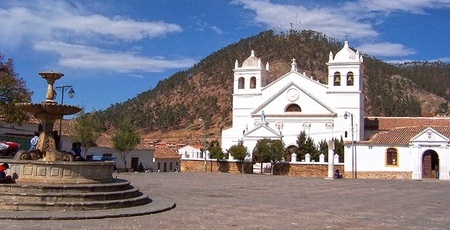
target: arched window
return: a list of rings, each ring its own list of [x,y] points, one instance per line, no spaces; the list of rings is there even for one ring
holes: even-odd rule
[[[354,76],[353,72],[348,72],[347,75],[347,86],[353,86],[354,84]]]
[[[256,88],[256,77],[251,77],[250,80],[250,88],[252,89]]]
[[[238,80],[238,89],[244,89],[245,80],[244,77],[240,77]]]
[[[386,151],[386,165],[388,165],[397,166],[398,164],[397,153],[397,149],[393,148],[388,148]]]
[[[341,84],[341,76],[340,72],[335,72],[334,75],[334,86],[340,86]]]
[[[299,105],[295,104],[291,104],[287,106],[285,112],[301,112],[301,109]]]

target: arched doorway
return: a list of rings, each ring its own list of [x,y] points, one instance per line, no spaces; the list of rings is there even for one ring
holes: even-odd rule
[[[424,152],[422,158],[422,178],[436,178],[435,170],[438,169],[439,165],[439,157],[435,150],[428,150]]]

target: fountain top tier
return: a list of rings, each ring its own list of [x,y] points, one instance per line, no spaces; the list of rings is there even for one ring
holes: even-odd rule
[[[60,105],[54,101],[55,92],[53,86],[54,82],[64,76],[64,74],[59,72],[49,71],[44,71],[39,73],[40,76],[47,81],[48,87],[47,85],[46,99],[40,103],[19,103],[15,105],[20,108],[24,111],[29,112],[35,114],[45,114],[62,116],[65,115],[71,115],[81,111],[80,107],[68,105]]]

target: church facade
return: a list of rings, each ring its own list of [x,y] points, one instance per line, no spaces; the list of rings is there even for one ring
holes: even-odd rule
[[[271,74],[269,64],[264,65],[254,52],[240,65],[237,59],[234,70],[234,81],[232,119],[232,127],[222,131],[222,149],[225,151],[233,145],[241,143],[248,148],[248,160],[252,159],[252,153],[258,140],[265,138],[272,139],[280,139],[284,142],[285,147],[296,146],[297,137],[302,131],[316,141],[327,140],[344,137],[344,141],[358,141],[364,139],[364,103],[363,80],[364,72],[363,59],[359,52],[350,49],[347,41],[343,48],[335,55],[330,51],[328,64],[328,83],[324,84],[312,77],[298,71],[296,60],[292,58],[291,70],[273,82],[267,82]]]

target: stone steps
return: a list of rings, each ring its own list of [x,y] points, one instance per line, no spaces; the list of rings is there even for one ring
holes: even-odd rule
[[[122,191],[130,188],[130,182],[126,180],[116,179],[116,181],[111,183],[82,184],[41,184],[23,183],[5,184],[1,184],[0,188],[0,192],[25,193],[75,193],[98,192],[103,192]]]
[[[76,202],[24,202],[4,201],[0,202],[3,210],[26,211],[71,211],[92,210],[111,209],[132,207],[136,206],[143,205],[150,203],[152,201],[146,195],[142,195],[138,197],[116,200],[98,201]]]
[[[131,186],[129,182],[125,180],[116,180],[118,182],[93,184],[75,184],[71,185],[63,184],[47,184],[43,185],[37,184],[0,184],[0,206],[5,210],[28,211],[68,211],[91,210],[98,210],[122,208],[130,207],[147,204],[151,202],[147,195],[143,195],[138,189]]]
[[[22,193],[4,192],[0,192],[0,200],[10,200],[16,202],[73,202],[90,201],[111,200],[124,199],[131,198],[142,195],[137,188],[132,188],[125,190],[121,191],[103,192],[95,192],[73,193]]]

